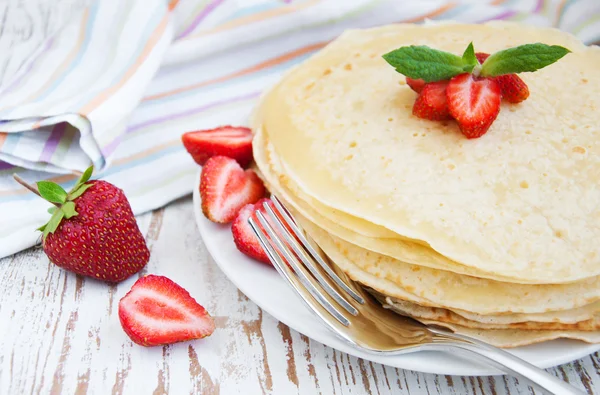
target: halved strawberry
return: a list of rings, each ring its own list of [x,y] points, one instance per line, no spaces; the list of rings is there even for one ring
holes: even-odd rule
[[[425,81],[421,79],[413,79],[409,77],[406,77],[406,81],[410,88],[414,91],[418,93],[420,93],[425,85]]]
[[[226,156],[236,160],[243,167],[249,165],[253,158],[252,151],[252,133],[250,129],[246,127],[228,126],[222,126],[215,129],[194,131],[182,134],[182,141],[186,149],[199,165],[203,165],[211,156]]]
[[[253,170],[243,170],[235,160],[224,156],[216,156],[210,158],[202,168],[200,186],[200,192],[202,203],[202,211],[209,220],[219,223],[228,223],[234,220],[241,208],[247,204],[256,202],[265,195],[265,188],[263,183]]]
[[[450,81],[446,90],[447,94],[449,112],[458,123],[460,129],[465,136],[469,138],[476,138],[485,134],[497,116],[500,110],[501,94],[500,88],[498,84],[494,79],[486,78],[474,78],[472,74],[466,73],[453,77]]]
[[[134,343],[144,346],[155,346],[201,338],[211,335],[215,329],[215,324],[212,318],[204,308],[183,288],[165,276],[148,275],[139,279],[132,287],[130,291],[120,300],[118,310],[120,322],[124,330]]]
[[[415,102],[413,106],[413,114],[420,118],[432,120],[442,120],[451,119],[447,104],[446,89],[448,85],[448,81],[439,81],[425,84]]]
[[[516,74],[508,74],[495,77],[494,78],[500,86],[503,98],[512,103],[519,103],[525,100],[529,97],[529,89],[525,82]],[[483,63],[490,55],[486,53],[482,53],[478,52],[476,56],[479,62]]]
[[[239,251],[252,258],[264,263],[271,264],[267,254],[261,246],[256,236],[250,226],[248,220],[255,211],[262,209],[264,201],[269,203],[270,199],[264,198],[253,204],[248,204],[243,207],[234,221],[232,225],[232,229],[233,239]]]

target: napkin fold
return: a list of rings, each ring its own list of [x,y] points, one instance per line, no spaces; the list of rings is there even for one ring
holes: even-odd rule
[[[124,189],[136,214],[157,208],[192,191],[197,168],[180,144],[180,135],[185,131],[212,127],[222,124],[244,124],[257,98],[264,89],[277,81],[283,71],[305,59],[345,30],[398,22],[422,22],[428,20],[452,20],[475,23],[498,19],[515,20],[542,26],[554,26],[573,33],[587,43],[600,41],[600,3],[596,0],[502,0],[476,1],[417,0],[398,2],[390,0],[250,0],[243,2],[231,0],[186,0],[168,2],[164,0],[101,0],[84,5],[57,31],[42,39],[35,50],[23,45],[9,49],[10,62],[21,64],[17,71],[0,82],[0,258],[34,245],[39,235],[33,230],[46,220],[48,204],[22,188],[11,179],[14,172],[30,181],[50,179],[68,188],[76,181],[76,174],[93,164],[96,170],[95,177],[102,178]]]

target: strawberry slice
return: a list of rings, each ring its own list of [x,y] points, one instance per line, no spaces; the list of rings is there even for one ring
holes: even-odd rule
[[[247,204],[256,202],[265,195],[265,188],[262,181],[253,170],[243,170],[235,160],[224,156],[216,156],[210,158],[202,168],[200,186],[200,192],[202,203],[202,211],[209,220],[219,223],[228,223],[234,220],[241,208]]]
[[[472,74],[466,73],[453,77],[450,81],[446,90],[447,94],[448,106],[449,111],[452,116],[458,123],[460,129],[465,136],[469,138],[476,138],[485,134],[497,116],[500,110],[501,94],[500,88],[498,84],[494,79],[486,78],[474,78]]]
[[[476,52],[475,55],[477,59],[480,64],[483,64],[485,61],[490,55],[491,54],[480,52]]]
[[[448,85],[448,81],[439,81],[425,84],[422,89],[413,106],[413,114],[420,118],[439,121],[442,120],[451,119],[451,116],[448,110],[446,90]]]
[[[525,100],[529,97],[529,90],[526,84],[518,75],[514,74],[509,74],[505,75],[498,76],[494,78],[498,83],[500,87],[502,94],[503,98],[507,101],[511,103],[519,103]]]
[[[186,149],[191,155],[196,163],[203,166],[209,158],[213,156],[226,156],[235,159],[243,167],[249,165],[253,158],[252,151],[252,132],[248,127],[222,126],[217,129],[193,131],[182,134],[182,141]]]
[[[250,226],[248,220],[255,211],[262,209],[264,201],[269,203],[270,199],[264,198],[253,204],[248,204],[243,207],[234,221],[232,225],[232,229],[233,239],[239,251],[252,258],[264,263],[271,264],[271,263],[266,253],[260,244],[256,236]]]
[[[215,329],[215,324],[212,318],[204,308],[183,288],[171,280],[163,276],[149,275],[139,279],[119,302],[118,313],[121,324],[125,332],[133,342],[143,346],[153,346],[162,345],[202,338],[211,335]]]
[[[503,98],[511,103],[519,103],[525,100],[529,97],[529,89],[525,82],[516,74],[508,74],[495,77],[494,78],[500,86]],[[482,53],[478,52],[476,56],[481,65],[490,55],[486,53]]]
[[[233,238],[238,250],[250,257],[264,263],[272,265],[267,255],[250,226],[247,220],[252,216],[255,211],[259,210],[265,214],[264,203],[268,203],[273,207],[269,198],[264,198],[253,204],[249,204],[243,207],[234,221],[232,225],[232,230]],[[274,208],[274,212],[280,220],[281,224],[286,228],[287,233],[299,241],[291,227],[286,222],[283,216]],[[267,221],[278,235],[279,234],[278,227],[273,223],[268,215],[265,215]],[[295,256],[299,256],[293,250],[289,242],[285,241],[283,242]],[[284,256],[280,249],[276,246],[273,246],[279,256]],[[282,240],[286,239],[280,235]],[[291,267],[288,262],[288,266]]]
[[[421,79],[413,79],[409,77],[406,77],[406,81],[410,88],[414,91],[418,93],[420,93],[425,85],[425,81]]]

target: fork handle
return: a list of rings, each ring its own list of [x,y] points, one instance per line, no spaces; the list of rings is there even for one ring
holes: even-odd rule
[[[542,369],[537,367],[506,351],[467,336],[438,330],[430,327],[429,329],[437,335],[438,340],[449,340],[445,345],[457,348],[482,357],[488,363],[511,375],[523,378],[540,387],[547,392],[557,395],[582,395],[586,393],[559,379]]]

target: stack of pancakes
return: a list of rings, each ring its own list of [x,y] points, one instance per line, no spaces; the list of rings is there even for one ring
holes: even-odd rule
[[[482,25],[453,24],[397,25],[347,32],[324,49],[289,73],[263,97],[253,117],[255,161],[267,187],[287,205],[307,233],[312,236],[329,258],[353,279],[368,287],[384,305],[423,322],[444,326],[506,348],[561,337],[600,343],[600,68],[600,48],[586,46],[567,33],[517,24],[496,22]],[[458,54],[473,40],[476,51],[491,53],[508,47],[537,42],[561,45],[573,51],[558,62],[534,73],[521,74],[532,95],[522,104],[503,103],[500,114],[486,135],[478,139],[466,140],[453,121],[437,122],[416,118],[411,111],[416,95],[380,55],[405,45],[424,45]]]

